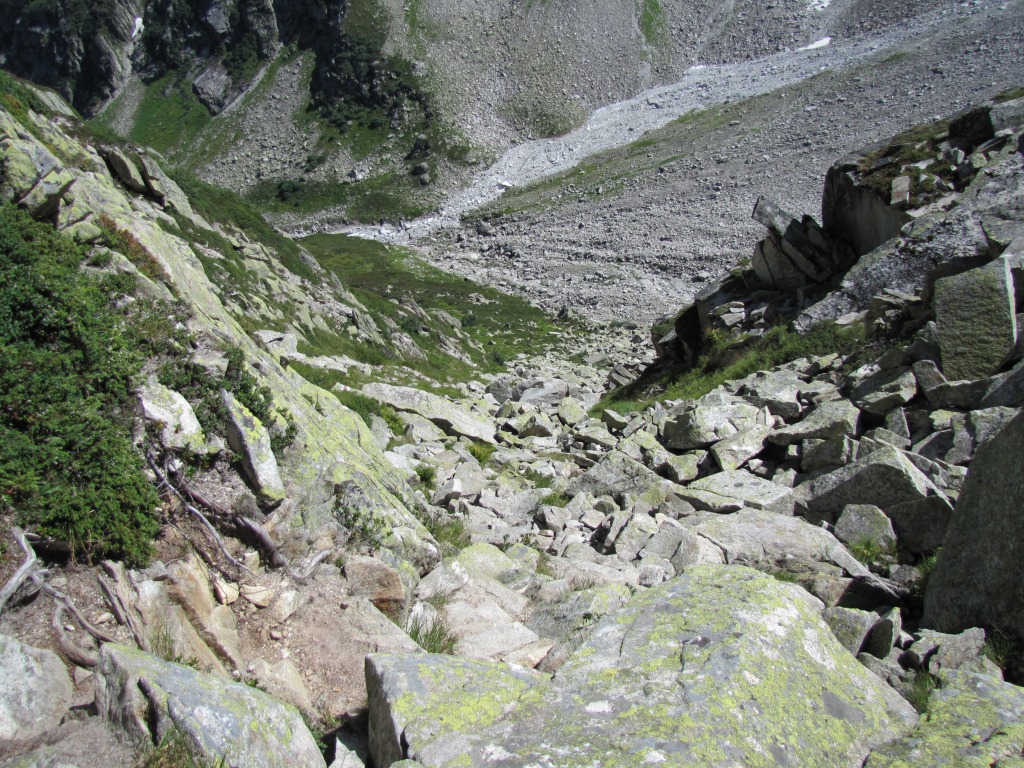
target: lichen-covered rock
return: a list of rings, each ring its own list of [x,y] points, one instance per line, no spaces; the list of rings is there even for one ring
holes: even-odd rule
[[[570,495],[589,493],[595,496],[610,495],[620,499],[625,493],[639,495],[665,481],[644,465],[619,451],[613,450],[598,463],[591,467],[571,483],[569,490]]]
[[[228,414],[227,437],[232,449],[241,456],[246,473],[259,495],[268,502],[279,502],[285,498],[285,491],[267,429],[252,413],[229,392],[222,390],[221,397]]]
[[[768,441],[780,445],[789,445],[809,439],[826,439],[842,435],[853,437],[857,434],[860,412],[858,408],[847,400],[840,399],[823,403],[813,410],[798,423],[773,431],[768,437]]]
[[[763,479],[743,470],[733,470],[720,472],[692,482],[687,486],[687,490],[705,491],[723,497],[736,500],[743,507],[768,510],[776,512],[790,513],[793,507],[792,492],[789,488]]]
[[[948,380],[964,380],[979,379],[996,373],[1016,344],[1017,334],[1013,281],[1006,258],[998,258],[985,266],[936,281],[933,305],[939,332],[938,339],[941,352],[942,371]]]
[[[954,672],[946,676],[942,687],[931,693],[927,714],[910,734],[876,749],[867,759],[863,768],[911,768],[916,765],[932,768],[959,768],[963,766],[1019,766],[1024,749],[1024,690],[987,674]]]
[[[407,387],[374,383],[365,385],[362,389],[363,393],[400,411],[413,412],[428,419],[449,434],[495,444],[495,432],[493,424],[486,420],[473,414],[463,407],[431,393]]]
[[[298,711],[249,686],[159,659],[143,652],[114,644],[107,644],[101,649],[96,674],[96,707],[100,714],[122,730],[128,738],[140,744],[155,744],[173,729],[180,731],[193,751],[204,760],[212,762],[223,757],[234,768],[324,768],[325,762]]]
[[[1003,627],[1024,639],[1024,517],[1021,513],[1021,500],[1024,496],[1024,474],[1021,470],[1021,458],[1024,454],[1024,416],[1023,412],[1017,416],[992,439],[979,449],[963,487],[943,547],[927,587],[922,625],[945,632],[957,632],[969,627],[986,625]]]
[[[696,566],[677,579],[638,595],[624,608],[605,617],[552,680],[531,684],[497,665],[487,665],[463,683],[463,662],[436,657],[422,666],[417,659],[372,658],[367,673],[380,680],[370,701],[371,721],[379,722],[373,755],[379,765],[407,756],[427,766],[548,766],[556,768],[585,765],[630,766],[645,764],[725,766],[829,765],[858,766],[872,748],[905,734],[918,720],[912,708],[838,644],[806,592],[753,570],[732,566]]]
[[[179,393],[151,380],[139,389],[139,400],[144,418],[159,426],[161,443],[164,447],[182,449],[197,453],[204,452],[206,439],[195,413],[186,399]]]
[[[73,687],[64,664],[56,654],[49,650],[34,648],[6,635],[0,634],[0,748],[5,742],[31,739],[56,727],[71,704]]]
[[[543,680],[541,676],[505,665],[432,654],[411,656],[374,654],[366,657],[366,676],[370,714],[369,729],[370,749],[376,765],[389,766],[405,757],[405,744],[422,744],[457,733],[472,734],[489,725],[515,707],[524,692]]]
[[[945,497],[941,490],[905,456],[901,450],[880,443],[877,449],[854,462],[825,475],[813,479],[799,487],[799,491],[807,499],[807,507],[818,514],[839,515],[848,504],[871,504],[884,509],[898,504],[923,500],[931,496]]]

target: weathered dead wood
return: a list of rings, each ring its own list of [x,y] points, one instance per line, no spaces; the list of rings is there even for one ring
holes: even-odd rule
[[[25,558],[23,562],[0,591],[0,614],[2,614],[8,602],[19,590],[35,568],[37,561],[36,553],[28,541],[24,531],[17,527],[13,527],[11,531],[19,546],[24,553]]]
[[[61,602],[55,602],[52,620],[52,625],[57,637],[58,645],[66,657],[76,665],[87,668],[94,668],[97,664],[97,657],[74,643],[68,636],[64,626],[64,607]]]

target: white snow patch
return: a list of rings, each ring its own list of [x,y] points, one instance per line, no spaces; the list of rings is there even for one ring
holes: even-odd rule
[[[823,48],[829,45],[832,40],[832,36],[827,36],[819,40],[804,47],[799,48],[796,50],[802,51],[813,50]]]
[[[586,711],[592,714],[599,714],[610,713],[612,710],[610,703],[607,701],[597,701],[588,703],[585,707]]]
[[[827,8],[830,4],[831,0],[810,0],[809,5],[810,10],[815,11],[821,11]]]
[[[134,28],[132,34],[133,39],[139,36],[143,29],[143,19],[140,17],[135,17],[134,22]]]

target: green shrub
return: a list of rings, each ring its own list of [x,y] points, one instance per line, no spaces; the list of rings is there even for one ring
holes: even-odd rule
[[[491,458],[497,449],[497,446],[485,443],[473,442],[468,445],[468,452],[482,465],[486,464]]]
[[[856,559],[865,564],[870,564],[891,557],[895,554],[893,546],[885,547],[881,546],[878,542],[868,539],[864,539],[854,542],[847,547],[849,551]]]
[[[436,467],[428,464],[421,464],[416,467],[416,472],[419,482],[427,488],[433,488],[436,480]]]
[[[921,714],[927,711],[931,694],[938,686],[938,680],[929,673],[923,670],[917,670],[908,682],[908,686],[906,698],[913,707]]]
[[[565,507],[571,500],[572,498],[563,493],[550,493],[540,500],[540,504],[549,506],[560,507]]]
[[[132,564],[145,563],[151,552],[149,541],[159,528],[153,514],[160,501],[142,470],[142,459],[131,445],[128,409],[143,360],[137,336],[112,307],[111,294],[126,290],[125,275],[96,279],[79,270],[87,250],[9,205],[0,206],[0,507],[14,512],[17,522],[69,544],[73,557],[119,556]]]

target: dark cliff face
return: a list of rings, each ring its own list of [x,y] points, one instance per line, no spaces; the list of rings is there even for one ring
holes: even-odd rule
[[[85,115],[91,114],[117,90],[126,75],[126,53],[132,46],[135,19],[141,12],[140,0],[101,0],[95,3],[85,0],[0,0],[0,17],[5,21],[0,27],[0,64],[14,73],[55,89]]]
[[[0,14],[13,21],[0,29],[0,64],[14,73],[57,90],[89,118],[120,88],[132,70],[149,83],[175,71],[195,80],[198,97],[215,113],[242,92],[263,64],[274,56],[282,44],[293,44],[316,53],[316,67],[311,85],[314,106],[340,127],[351,121],[390,119],[415,111],[426,121],[430,112],[415,82],[410,62],[382,55],[388,23],[374,3],[352,3],[348,0],[102,0],[95,6],[86,0],[0,0]],[[136,18],[142,18],[141,30],[136,30]]]

